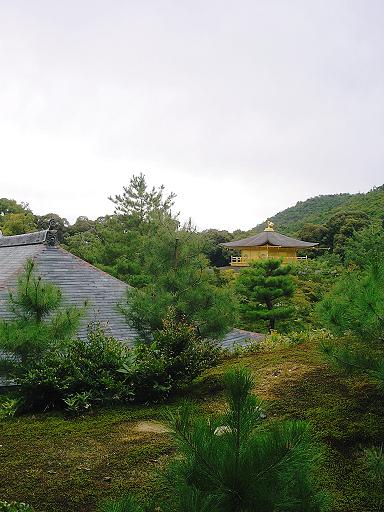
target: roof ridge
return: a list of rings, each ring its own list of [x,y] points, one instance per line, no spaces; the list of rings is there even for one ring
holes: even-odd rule
[[[3,236],[0,237],[0,247],[24,246],[47,243],[51,243],[51,239],[47,234],[52,232],[48,229],[34,232],[15,235]]]
[[[244,247],[261,246],[269,244],[276,246],[285,247],[292,247],[296,248],[313,247],[319,244],[317,243],[309,242],[293,238],[275,231],[264,231],[262,232],[243,239],[233,241],[219,244],[222,246],[230,248],[239,247]]]

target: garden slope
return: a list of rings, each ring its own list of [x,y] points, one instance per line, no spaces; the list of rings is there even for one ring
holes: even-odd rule
[[[161,427],[167,407],[161,405],[153,407],[130,407],[96,411],[93,415],[68,420],[59,414],[48,414],[16,418],[0,423],[0,496],[4,499],[24,500],[35,506],[37,512],[88,512],[96,510],[96,503],[108,497],[116,497],[131,490],[143,495],[166,495],[167,487],[157,476],[157,472],[175,454],[171,436]],[[341,377],[324,365],[315,346],[303,345],[296,348],[227,360],[195,384],[188,393],[206,413],[213,413],[223,406],[221,375],[232,364],[241,364],[250,368],[256,380],[255,392],[264,399],[267,410],[267,421],[288,417],[307,419],[312,425],[314,439],[325,444],[324,456],[317,479],[334,497],[334,512],[374,512],[376,497],[357,459],[362,448],[380,443],[384,435],[381,400],[376,390],[367,383]]]

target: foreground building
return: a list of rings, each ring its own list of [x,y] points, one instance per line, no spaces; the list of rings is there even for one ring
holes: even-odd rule
[[[305,241],[292,238],[274,231],[274,224],[268,220],[267,226],[262,233],[240,240],[219,244],[228,249],[236,250],[240,252],[240,256],[231,256],[231,260],[230,265],[236,267],[247,267],[251,261],[262,259],[277,258],[281,258],[285,263],[308,258],[297,256],[297,251],[301,249],[306,249],[314,247],[319,244]]]

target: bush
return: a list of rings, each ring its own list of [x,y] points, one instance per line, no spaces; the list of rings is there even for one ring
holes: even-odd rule
[[[33,512],[33,509],[28,505],[24,503],[20,502],[12,502],[0,501],[0,512]]]
[[[67,343],[61,348],[48,353],[21,377],[16,380],[20,386],[27,408],[37,409],[62,408],[65,404],[70,408],[74,409],[89,408],[79,406],[86,397],[88,403],[130,398],[132,393],[125,383],[125,377],[117,371],[128,361],[129,351],[124,345],[113,338],[107,336],[98,324],[92,324],[89,329],[87,341],[76,339]]]
[[[140,402],[163,400],[172,392],[190,383],[206,369],[214,365],[218,359],[220,351],[217,342],[200,339],[195,328],[185,322],[176,320],[172,310],[163,322],[163,329],[156,331],[152,344],[138,343],[134,349],[129,349],[120,342],[109,336],[96,324],[90,327],[87,341],[76,339],[66,343],[63,347],[46,353],[38,362],[23,375],[17,378],[27,409],[45,410],[65,407],[72,415],[87,411],[92,404],[114,400],[119,401],[134,400]]]
[[[241,302],[240,306],[241,318],[244,324],[247,329],[254,328],[260,320],[268,322],[269,331],[273,331],[277,321],[281,321],[291,317],[294,310],[290,300],[294,293],[295,288],[293,279],[291,275],[292,266],[283,264],[281,259],[269,259],[267,260],[256,260],[251,262],[249,267],[242,270],[239,275],[236,282],[236,286]]]
[[[16,398],[5,397],[1,399],[0,400],[0,420],[6,418],[13,417],[17,411],[18,408],[20,404],[20,400]]]
[[[170,309],[167,316],[163,322],[163,328],[155,332],[153,342],[149,345],[142,342],[137,345],[133,352],[133,360],[120,371],[126,374],[128,379],[131,383],[135,393],[135,399],[141,402],[166,398],[170,392],[178,389],[190,383],[205,370],[215,365],[218,360],[220,350],[217,342],[200,338],[196,332],[196,328],[185,321],[178,321],[175,316],[174,310]]]
[[[291,332],[287,334],[282,334],[274,331],[265,337],[259,344],[259,350],[266,351],[271,351],[285,349],[310,342],[313,343],[318,344],[326,340],[332,339],[332,335],[325,329],[314,329],[316,330]]]
[[[67,397],[64,401],[67,407],[66,408],[69,413],[76,415],[87,411],[91,406],[92,399],[93,397],[91,392],[86,392],[76,393]]]

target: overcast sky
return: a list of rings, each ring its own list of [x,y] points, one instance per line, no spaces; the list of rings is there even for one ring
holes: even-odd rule
[[[199,228],[216,227],[226,229],[249,228],[298,201],[320,194],[366,191],[384,183],[384,0],[188,0],[64,0],[0,0],[0,196],[28,202],[35,213],[55,212],[73,222],[80,214],[93,218],[114,211],[107,197],[121,192],[133,173],[145,172],[150,184],[163,184],[178,195],[177,206],[184,218],[191,216]]]

